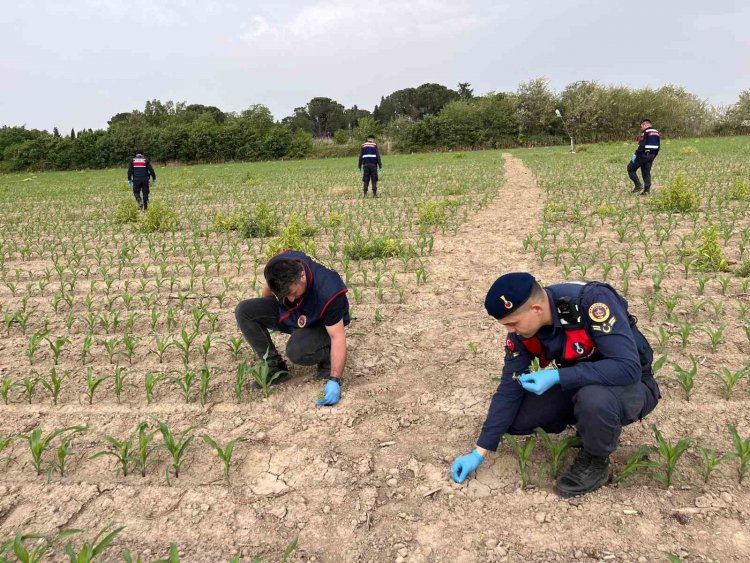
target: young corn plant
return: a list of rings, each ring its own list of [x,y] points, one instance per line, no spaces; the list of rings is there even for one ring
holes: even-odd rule
[[[692,446],[692,441],[687,439],[680,439],[674,444],[665,439],[655,424],[652,428],[657,445],[654,451],[660,455],[661,461],[658,466],[662,473],[652,474],[653,478],[663,485],[665,489],[671,485],[676,472],[677,464],[682,455]]]
[[[44,338],[48,343],[53,356],[54,365],[57,365],[59,361],[59,358],[63,350],[65,345],[71,341],[66,337],[58,337],[53,340],[48,338]]]
[[[517,454],[522,483],[521,482],[522,489],[527,489],[529,482],[529,473],[528,462],[531,455],[536,444],[536,439],[532,436],[527,437],[522,446],[517,438],[511,435],[506,435],[505,438],[510,443]]]
[[[39,378],[33,377],[26,375],[20,384],[18,384],[21,388],[22,391],[20,396],[25,398],[28,404],[31,404],[35,393],[36,387],[39,382]]]
[[[100,385],[110,377],[110,374],[107,374],[99,376],[94,376],[93,370],[90,366],[87,370],[86,381],[86,396],[88,397],[88,401],[89,405],[92,405],[96,391]]]
[[[738,433],[735,425],[730,425],[729,428],[735,450],[732,454],[732,457],[736,457],[738,460],[738,467],[737,471],[739,483],[742,483],[745,476],[750,468],[750,437],[742,439]]]
[[[673,364],[677,376],[675,380],[685,393],[685,397],[688,402],[690,400],[690,396],[694,386],[695,378],[697,375],[697,360],[691,353],[690,357],[691,363],[691,368],[685,369],[676,364]]]
[[[547,432],[540,428],[536,428],[535,432],[540,438],[546,447],[550,455],[550,478],[555,479],[558,477],[565,455],[572,446],[580,442],[580,438],[573,436],[566,437],[558,441],[554,441]]]
[[[71,426],[59,429],[52,432],[46,436],[42,436],[42,431],[40,427],[36,427],[30,434],[19,436],[23,439],[27,441],[31,452],[33,465],[38,475],[41,475],[42,458],[44,453],[55,438],[69,432],[74,433],[86,431],[86,426],[78,425],[76,426]]]
[[[127,477],[131,465],[137,462],[137,458],[134,446],[135,435],[131,434],[127,439],[120,441],[113,437],[108,435],[103,438],[109,445],[108,449],[99,451],[90,457],[93,459],[104,456],[110,456],[114,457],[119,465],[119,469],[122,473],[123,477]]]
[[[147,405],[150,405],[153,400],[153,397],[156,384],[160,382],[166,375],[162,373],[155,374],[152,372],[145,373],[144,384],[145,391],[146,393]]]
[[[259,361],[250,368],[250,370],[252,377],[259,387],[265,399],[270,396],[271,386],[276,379],[282,375],[288,373],[285,371],[277,371],[273,374],[270,373],[270,367],[267,360],[268,354],[268,350]]]
[[[178,387],[186,403],[190,403],[193,384],[195,380],[196,374],[194,370],[186,370],[180,377],[174,376],[169,379]]]
[[[712,372],[713,376],[720,380],[722,386],[721,388],[722,394],[727,401],[734,395],[734,389],[737,384],[747,373],[747,369],[743,368],[733,372],[729,369],[723,366],[720,372]]]
[[[11,435],[7,436],[0,434],[0,455],[2,455],[2,452],[7,448],[8,448],[13,441],[15,436]],[[0,556],[1,554],[3,552],[0,552]]]
[[[58,375],[56,368],[53,366],[47,379],[41,380],[43,387],[49,391],[52,397],[52,401],[54,405],[58,405],[58,400],[63,380],[65,379],[67,374]]]
[[[171,457],[171,466],[167,467],[165,472],[167,483],[171,486],[170,475],[170,468],[175,478],[179,477],[180,469],[185,460],[184,456],[187,449],[195,436],[191,433],[196,426],[190,426],[177,437],[165,423],[157,421],[160,433],[162,434],[163,442],[160,447],[167,450]]]
[[[85,542],[79,550],[75,550],[72,543],[68,543],[65,548],[65,552],[68,556],[71,563],[93,563],[112,542],[124,529],[122,526],[111,531],[108,525],[97,534],[91,543]]]
[[[180,350],[182,358],[183,364],[186,368],[189,364],[190,351],[193,343],[198,336],[198,332],[195,332],[189,335],[184,328],[181,332],[181,338],[179,341],[175,341],[175,346]]]
[[[50,481],[52,476],[56,471],[60,476],[64,478],[69,456],[72,454],[72,436],[68,435],[62,439],[60,445],[56,448],[55,457],[52,463],[50,463],[47,474],[48,483]]]
[[[2,398],[5,405],[9,405],[10,396],[10,392],[16,384],[9,375],[5,375],[0,382],[0,395]]]
[[[118,365],[115,369],[113,376],[114,390],[115,395],[117,404],[121,404],[121,394],[126,384],[125,382],[129,375],[129,373],[122,367]],[[133,385],[127,384],[131,386]]]
[[[142,477],[145,477],[147,468],[151,454],[157,449],[157,445],[152,445],[156,432],[148,432],[148,423],[142,421],[136,429],[138,442],[137,445],[137,450],[135,454],[135,464]]]
[[[715,328],[704,326],[700,328],[709,338],[709,344],[712,352],[717,352],[719,347],[723,341],[724,332],[727,326],[725,323],[721,323],[718,327],[714,329]]]
[[[170,347],[175,345],[174,341],[171,335],[168,335],[164,337],[155,336],[155,349],[149,352],[157,356],[159,363],[163,363],[163,357],[166,352]]]
[[[720,456],[716,451],[709,448],[699,447],[697,448],[702,462],[701,472],[704,483],[708,483],[712,474],[715,472],[723,475],[718,468],[720,464],[734,457],[733,452],[728,452]]]
[[[69,536],[80,532],[80,530],[71,529],[62,531],[55,536],[48,536],[40,534],[25,534],[20,530],[13,540],[5,543],[0,543],[0,562],[6,563],[12,560],[3,559],[3,553],[12,550],[15,560],[21,563],[40,563],[45,559],[48,552],[55,546],[57,542]],[[29,549],[23,543],[29,540],[39,540],[33,548]]]
[[[640,471],[649,470],[659,466],[658,462],[650,460],[649,457],[654,451],[653,447],[644,445],[631,455],[626,462],[620,472],[615,475],[612,481],[614,483],[623,483]]]
[[[135,354],[135,350],[140,340],[138,337],[134,337],[127,333],[123,337],[122,342],[125,347],[125,351],[124,354],[127,358],[130,364],[132,365],[132,361]]]
[[[47,336],[48,332],[46,331],[42,331],[34,333],[30,336],[26,351],[26,354],[29,361],[29,365],[34,366],[34,361],[35,355],[38,350],[43,339]]]
[[[245,390],[249,377],[250,368],[246,361],[238,365],[236,372],[234,388],[236,403],[242,403]]]
[[[216,452],[223,465],[223,473],[225,484],[229,487],[230,483],[229,475],[233,451],[237,440],[230,440],[224,448],[223,448],[212,438],[208,435],[204,434],[202,437],[205,443],[212,447]]]
[[[208,367],[204,365],[204,367],[200,369],[199,394],[199,399],[201,406],[205,406],[209,399],[210,372]]]
[[[81,358],[82,365],[86,366],[85,365],[91,354],[91,348],[94,342],[94,338],[92,334],[85,335],[83,342]]]
[[[230,352],[233,361],[237,362],[242,350],[244,343],[244,339],[241,337],[233,337],[223,342],[228,348]]]

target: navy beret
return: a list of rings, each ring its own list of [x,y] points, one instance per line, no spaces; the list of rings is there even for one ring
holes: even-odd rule
[[[497,319],[501,319],[516,311],[527,301],[531,294],[536,280],[531,274],[527,273],[516,272],[506,274],[500,277],[493,283],[488,292],[485,301],[485,307],[489,315]]]

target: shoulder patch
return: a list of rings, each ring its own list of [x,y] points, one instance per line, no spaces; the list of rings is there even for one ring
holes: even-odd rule
[[[605,322],[609,318],[610,314],[610,309],[605,303],[601,302],[597,302],[592,304],[589,308],[588,313],[591,320],[598,323]]]
[[[506,337],[506,341],[505,343],[506,349],[510,351],[511,352],[513,352],[515,348],[515,343],[509,338],[511,337]]]

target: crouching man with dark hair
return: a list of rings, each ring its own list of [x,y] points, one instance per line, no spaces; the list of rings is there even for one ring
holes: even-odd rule
[[[318,365],[317,378],[326,380],[323,399],[316,401],[317,405],[333,405],[339,402],[341,381],[346,361],[346,337],[344,327],[350,323],[347,289],[338,273],[315,262],[302,252],[285,251],[270,259],[264,270],[265,283],[261,297],[242,301],[235,310],[237,322],[243,335],[259,357],[267,356],[269,375],[284,372],[274,380],[274,384],[282,383],[290,377],[286,363],[278,352],[270,336],[269,330],[275,329],[291,335],[285,348],[288,359],[293,363],[303,365]]]

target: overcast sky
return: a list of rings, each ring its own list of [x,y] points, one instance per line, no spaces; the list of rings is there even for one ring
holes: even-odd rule
[[[656,0],[644,1],[526,0],[279,0],[271,3],[248,0],[8,0],[0,11],[0,124],[43,129],[102,128],[113,114],[142,107],[148,98],[219,106],[224,111],[240,111],[255,103],[265,104],[279,120],[317,95],[331,97],[348,107],[354,104],[371,111],[382,95],[431,81],[455,88],[458,82],[470,82],[476,93],[515,90],[519,82],[545,76],[557,92],[578,79],[638,87],[676,83],[714,104],[732,104],[741,90],[750,88],[750,2],[737,0]]]

